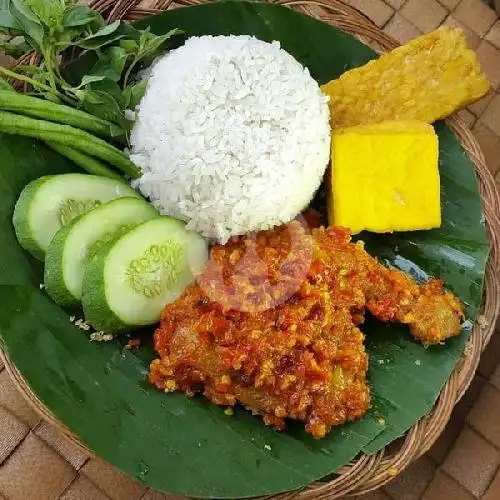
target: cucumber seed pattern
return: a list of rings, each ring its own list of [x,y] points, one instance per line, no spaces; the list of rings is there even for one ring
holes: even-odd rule
[[[124,235],[134,228],[137,224],[122,224],[114,231],[109,231],[103,235],[100,239],[91,244],[87,250],[87,257],[90,258],[94,256],[105,244],[110,242],[111,240],[116,239]]]
[[[179,242],[168,240],[160,245],[152,245],[143,253],[141,257],[131,261],[126,272],[131,287],[138,293],[150,298],[161,296],[167,290],[173,287],[179,278],[184,265],[184,247]]]
[[[77,200],[70,198],[61,203],[59,207],[59,216],[61,224],[65,225],[70,222],[77,217],[88,211],[101,205],[101,201],[94,199],[83,199]]]

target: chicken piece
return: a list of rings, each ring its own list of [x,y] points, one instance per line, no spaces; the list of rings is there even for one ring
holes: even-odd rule
[[[348,231],[336,228],[319,228],[309,232],[305,225],[295,221],[279,228],[232,240],[227,244],[213,247],[206,269],[178,300],[164,309],[160,326],[155,333],[155,347],[160,357],[151,364],[150,381],[166,392],[180,390],[192,396],[199,391],[216,404],[232,406],[239,402],[255,413],[262,415],[265,423],[283,430],[286,418],[306,421],[306,431],[318,438],[325,436],[333,426],[361,417],[370,406],[370,394],[366,379],[368,360],[363,343],[364,337],[357,325],[363,322],[365,307],[381,320],[407,323],[414,335],[426,343],[434,343],[459,333],[462,313],[460,303],[435,280],[422,286],[400,271],[386,269],[365,251],[361,242],[352,245]]]

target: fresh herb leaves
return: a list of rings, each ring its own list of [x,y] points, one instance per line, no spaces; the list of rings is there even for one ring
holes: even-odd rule
[[[146,90],[147,80],[141,80],[140,82],[134,85],[127,86],[123,92],[124,103],[125,109],[135,109],[144,95]]]
[[[112,46],[100,52],[99,57],[96,63],[92,68],[89,75],[102,77],[107,78],[118,83],[121,79],[125,68],[132,55],[123,48],[119,46]]]
[[[152,63],[154,58],[159,52],[162,45],[174,35],[181,34],[180,30],[176,29],[169,31],[167,34],[160,36],[155,35],[151,33],[149,27],[144,30],[141,33],[137,44],[131,46],[130,51],[133,55],[133,59],[128,68],[125,74],[123,84],[125,89],[129,83],[132,72],[141,63],[147,62]]]
[[[100,27],[104,26],[104,22],[99,13],[89,8],[88,6],[79,4],[68,5],[63,12],[62,25],[66,28],[84,27],[95,23],[95,26]]]
[[[175,35],[180,34],[178,29],[161,36],[154,35],[149,29],[139,31],[126,22],[118,21],[107,24],[100,14],[86,6],[70,0],[0,0],[0,32],[16,38],[1,41],[0,49],[15,57],[33,48],[41,57],[40,67],[26,66],[16,68],[14,73],[6,68],[0,68],[5,78],[15,78],[31,84],[34,94],[55,102],[63,102],[76,108],[83,108],[88,112],[119,125],[126,136],[132,124],[126,117],[126,110],[135,108],[144,94],[147,84],[143,81],[136,81],[138,71],[152,63],[165,48],[165,42]],[[97,57],[97,61],[88,74],[74,87],[64,79],[61,70],[62,53],[71,47],[93,52]]]

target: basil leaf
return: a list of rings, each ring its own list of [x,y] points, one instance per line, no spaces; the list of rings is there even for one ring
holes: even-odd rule
[[[137,53],[139,45],[137,40],[129,39],[120,40],[119,45],[122,48],[129,54],[133,54]]]
[[[108,25],[107,25],[100,29],[95,33],[81,40],[75,41],[75,45],[85,49],[94,49],[94,50],[114,42],[126,36],[123,30],[119,29],[122,23],[120,21],[116,21]]]
[[[141,35],[140,33],[139,43],[140,51],[141,53],[148,43],[150,35],[150,29],[149,25],[146,29],[142,30]]]
[[[129,129],[129,123],[126,119],[124,113],[114,98],[105,92],[88,90],[84,94],[82,103],[83,107],[87,112],[104,119],[117,124],[125,130]]]
[[[121,90],[117,83],[107,79],[93,82],[88,84],[82,94],[82,105],[85,110],[90,113],[119,125],[125,130],[129,130],[130,123],[125,117],[123,109],[123,98]]]
[[[121,22],[117,20],[112,23],[107,25],[101,29],[96,33],[90,36],[89,38],[94,38],[96,37],[109,35],[117,31],[120,26]]]
[[[154,35],[155,34],[150,34],[143,49],[143,57],[151,55],[157,53],[163,44],[174,35],[183,34],[182,30],[177,29],[173,29],[164,35],[160,36]]]
[[[135,85],[130,85],[125,89],[123,94],[124,104],[125,109],[130,109],[134,110],[144,96],[147,86],[147,80],[143,80]]]
[[[23,33],[21,25],[17,22],[15,18],[10,11],[10,0],[0,0],[0,31],[9,34],[19,34]]]
[[[27,5],[21,0],[11,0],[9,4],[9,9],[10,13],[16,22],[24,32],[26,40],[28,41],[37,52],[42,52],[42,48],[45,34],[44,29],[39,19]]]
[[[108,94],[113,97],[120,106],[121,108],[123,105],[123,98],[122,91],[119,85],[115,82],[106,78],[98,82],[93,82],[88,85],[90,90],[104,92]]]
[[[118,46],[111,46],[105,50],[96,63],[92,68],[90,72],[91,75],[96,75],[103,76],[115,82],[120,81],[125,66],[127,61],[131,56],[126,50]]]
[[[105,79],[106,78],[105,76],[93,75],[85,75],[82,79],[80,84],[76,87],[67,90],[75,91],[79,90],[92,83],[101,81]]]
[[[73,45],[73,41],[81,32],[83,28],[81,27],[74,28],[65,28],[58,33],[57,40],[53,41],[53,46],[57,49],[57,53],[61,53],[63,51],[67,48]]]
[[[120,47],[111,47],[108,49],[109,59],[111,68],[115,73],[117,77],[116,81],[119,81],[120,79],[130,54],[124,49]]]
[[[27,3],[25,0],[10,0],[9,4],[11,9],[16,9],[14,10],[28,20],[36,23],[41,24],[41,20]],[[16,17],[18,14],[14,13],[12,14]]]
[[[47,27],[52,31],[60,29],[62,26],[62,22],[65,6],[61,0],[25,0],[22,2],[26,7],[31,10],[33,17],[31,17],[31,21],[36,21]]]
[[[62,23],[65,27],[70,27],[85,26],[92,23],[96,21],[102,20],[102,16],[98,12],[91,9],[85,5],[77,4],[75,5],[71,5],[67,7],[64,12]]]

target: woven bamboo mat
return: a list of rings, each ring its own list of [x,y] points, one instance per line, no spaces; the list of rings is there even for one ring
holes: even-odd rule
[[[93,458],[76,446],[61,433],[41,418],[24,399],[15,387],[0,360],[0,500],[50,500],[59,498],[63,500],[168,500],[174,500],[173,496],[162,495],[149,490],[141,484],[128,477],[98,458]]]

